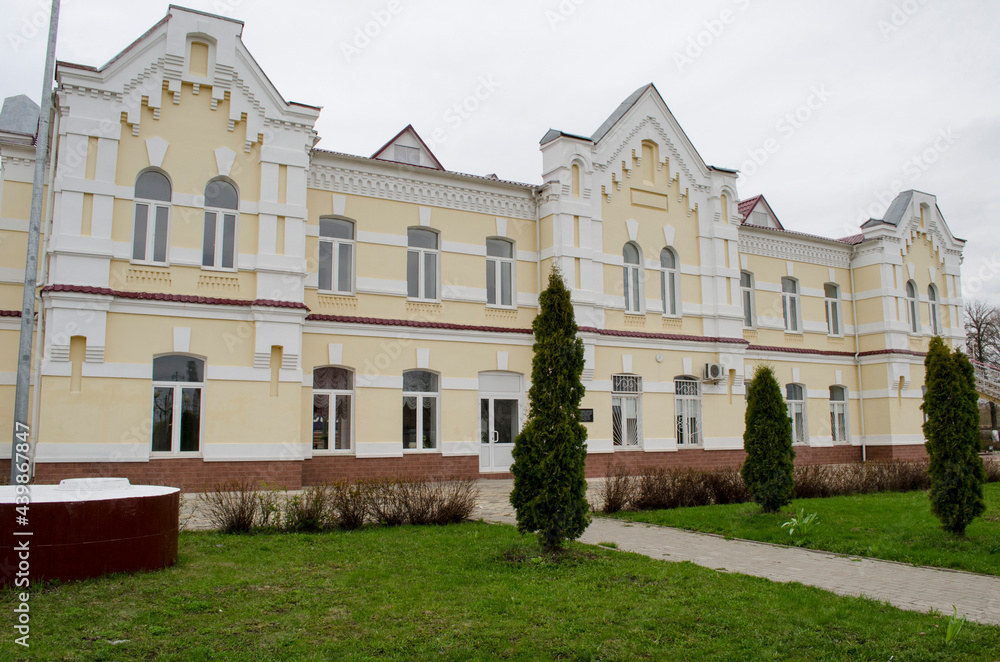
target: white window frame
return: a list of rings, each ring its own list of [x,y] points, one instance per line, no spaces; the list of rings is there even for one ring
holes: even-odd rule
[[[613,447],[617,449],[641,449],[643,445],[642,422],[642,377],[637,375],[629,374],[612,375],[612,437]],[[634,436],[629,434],[628,420],[633,422],[635,432]],[[626,413],[630,402],[634,412],[634,417]],[[616,421],[614,411],[617,405],[619,414]]]
[[[689,447],[698,447],[704,445],[704,431],[702,411],[702,395],[701,382],[697,378],[689,376],[679,376],[674,379],[674,410],[675,432],[678,446]],[[689,426],[692,418],[695,422],[696,430],[692,431]],[[693,394],[682,391],[695,390]],[[695,441],[684,441],[693,439]]]
[[[318,261],[321,265],[323,261],[323,244],[330,245],[330,271],[331,277],[330,288],[324,288],[322,283],[319,279],[319,269],[317,269],[317,279],[318,289],[321,293],[343,296],[353,296],[355,292],[355,274],[357,261],[356,254],[356,241],[357,231],[355,222],[349,218],[325,216],[320,218]],[[322,233],[323,221],[337,221],[350,223],[352,239],[324,236]],[[339,271],[341,256],[341,245],[350,247],[351,266],[346,290],[337,288],[343,284],[338,282]]]
[[[842,315],[842,307],[840,292],[840,287],[835,283],[826,283],[824,287],[825,305],[828,336],[843,337],[844,333]],[[832,297],[828,291],[828,288],[832,288],[833,292]]]
[[[312,390],[313,396],[328,395],[327,448],[323,449],[315,447],[315,437],[312,443],[312,453],[317,454],[352,454],[355,448],[354,441],[356,424],[355,411],[355,389],[336,389],[318,388],[314,386]],[[349,397],[348,417],[350,422],[350,432],[347,440],[348,448],[339,448],[332,447],[331,441],[335,442],[337,430],[337,420],[335,412],[337,411],[337,400],[343,397]],[[355,375],[352,369],[341,366],[316,366],[313,371],[325,368],[335,368],[343,370],[351,374],[351,384],[355,384]],[[315,400],[313,400],[313,423],[315,426]]]
[[[229,272],[238,272],[239,252],[238,254],[240,217],[239,208],[239,191],[233,183],[226,179],[216,179],[209,182],[206,186],[206,190],[216,181],[222,181],[233,187],[236,192],[237,202],[235,209],[205,206],[204,211],[204,222],[207,223],[209,214],[214,215],[215,231],[215,238],[213,260],[211,264],[204,264],[204,230],[203,234],[202,259],[202,269]],[[225,229],[225,221],[227,216],[234,216],[233,244],[232,248],[233,260],[233,267],[222,266],[224,250]]]
[[[752,329],[756,328],[755,304],[754,287],[754,278],[752,273],[747,271],[740,271],[741,304],[743,315],[744,328],[748,329]],[[743,281],[745,276],[748,284],[744,286]]]
[[[794,333],[798,334],[802,333],[801,312],[801,304],[799,284],[796,279],[789,277],[784,277],[781,279],[782,301],[783,314],[785,329],[785,333]],[[786,290],[786,284],[791,286],[793,290]]]
[[[425,227],[407,228],[407,298],[414,301],[441,302],[441,289],[440,285],[441,273],[441,240],[440,233]],[[436,248],[427,248],[410,246],[409,235],[411,231],[425,232],[435,237]],[[428,255],[433,255],[435,264],[434,285],[435,297],[424,297],[427,289],[426,276],[426,263]],[[409,267],[409,254],[417,254],[417,297],[410,296]]]
[[[939,300],[936,287],[933,283],[928,286],[928,302],[930,319],[932,334],[936,336],[941,334]]]
[[[158,266],[169,266],[171,200],[164,201],[134,196],[134,197],[132,228],[132,241],[130,247],[130,262],[134,264],[144,264]],[[156,246],[156,222],[158,209],[164,209],[166,213],[166,220],[167,230],[163,248],[164,258],[161,262],[154,259]],[[136,217],[139,205],[146,205],[145,230],[145,242],[142,259],[135,257],[136,247]],[[140,178],[151,172],[157,173],[167,179],[172,198],[172,183],[165,173],[159,170],[146,170],[139,174],[136,180],[136,186]]]
[[[832,385],[830,390],[831,435],[833,443],[846,443],[850,441],[850,430],[848,414],[848,392],[847,388],[839,385]],[[838,422],[842,420],[842,427],[843,435],[838,434]],[[843,399],[835,399],[835,390],[839,390]]]
[[[516,244],[511,240],[501,237],[489,237],[486,241],[487,255],[486,259],[487,281],[487,305],[491,307],[509,309],[517,308],[516,265]],[[494,256],[489,254],[489,245],[490,241],[501,242],[509,246],[511,253],[511,257]],[[504,265],[509,265],[510,272],[509,295],[510,304],[503,303],[504,294],[502,277]],[[488,281],[491,270],[494,277],[494,300],[490,301]]]
[[[202,382],[153,380],[151,392],[152,397],[151,408],[151,429],[155,424],[156,388],[169,388],[173,390],[172,400],[171,427],[171,449],[167,451],[152,451],[152,428],[150,435],[150,457],[203,457],[205,414],[205,374],[207,370],[207,362],[203,357],[176,353],[154,356],[154,360],[168,356],[175,355],[193,358],[202,362]],[[182,427],[183,401],[183,389],[197,389],[199,393],[198,449],[191,451],[181,451],[180,447]]]
[[[623,247],[622,257],[623,261],[624,294],[625,312],[632,314],[644,314],[643,275],[643,256],[641,248],[635,242],[627,242]],[[629,247],[636,251],[637,257],[637,263],[628,262],[625,255]]]
[[[807,408],[808,392],[804,384],[798,383],[790,383],[786,385],[785,396],[788,415],[792,422],[792,440],[793,444],[808,444],[809,438],[809,432],[807,412]],[[790,398],[789,389],[794,387],[800,391],[801,398]],[[800,429],[797,423],[796,415],[801,418],[801,429],[802,435],[798,434]]]
[[[920,333],[920,328],[919,313],[917,305],[917,294],[918,290],[916,284],[913,280],[908,280],[905,286],[905,294],[908,330],[911,335],[916,335]]]
[[[409,372],[424,372],[434,375],[437,379],[437,391],[402,391],[402,407],[406,408],[405,399],[410,398],[416,398],[416,448],[406,448],[404,439],[402,439],[404,453],[428,453],[441,452],[441,375],[431,370],[416,369],[404,371],[404,384],[405,382],[405,374]],[[424,437],[423,418],[420,414],[423,410],[424,400],[434,400],[434,415],[435,437],[433,441],[434,445],[430,447],[424,447],[418,442]]]
[[[682,316],[682,310],[680,294],[680,262],[677,252],[670,247],[665,247],[661,249],[660,258],[661,303],[664,316],[677,318]],[[668,253],[674,261],[674,268],[664,266],[664,257]]]

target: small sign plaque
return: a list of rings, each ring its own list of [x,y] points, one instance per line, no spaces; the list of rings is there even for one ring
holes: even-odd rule
[[[594,409],[581,409],[581,421],[585,423],[590,423],[594,421]]]

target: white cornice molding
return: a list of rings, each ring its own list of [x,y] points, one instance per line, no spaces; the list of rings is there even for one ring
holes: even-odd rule
[[[314,157],[308,172],[307,188],[451,209],[526,220],[536,220],[536,205],[528,190],[519,195],[487,189],[487,184],[479,187],[454,183],[442,183],[416,177],[395,169],[391,174],[333,163],[319,163]],[[323,155],[324,159],[336,159],[333,155]]]
[[[759,233],[748,231],[742,226],[739,238],[739,253],[822,265],[830,267],[848,269],[850,265],[852,251],[850,246],[845,245],[841,248],[834,245],[818,241],[814,242],[802,237],[780,236],[773,232]]]

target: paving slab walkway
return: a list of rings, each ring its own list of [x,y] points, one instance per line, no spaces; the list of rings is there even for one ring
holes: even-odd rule
[[[636,524],[596,516],[580,540],[586,544],[614,543],[618,549],[669,561],[689,561],[708,568],[757,576],[780,582],[797,582],[847,596],[861,596],[889,603],[904,610],[927,612],[932,610],[951,615],[953,606],[971,621],[1000,626],[1000,577],[852,557],[825,552],[739,540],[728,540],[719,536],[645,524]],[[475,518],[507,524],[515,524],[514,512],[509,503],[512,480],[479,480],[480,495]],[[207,529],[207,519],[198,507],[196,496],[188,494],[182,500],[182,529]],[[592,504],[598,504],[601,479],[589,481],[588,498]]]

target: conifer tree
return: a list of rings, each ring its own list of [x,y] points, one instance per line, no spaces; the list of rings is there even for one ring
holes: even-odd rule
[[[747,455],[741,470],[743,481],[751,497],[766,512],[774,512],[791,501],[794,488],[794,451],[792,447],[792,426],[780,388],[772,369],[765,365],[757,365],[748,393],[745,419],[744,446]]]
[[[974,370],[968,358],[958,348],[951,355],[941,337],[935,337],[931,341],[925,361],[925,377],[926,391],[921,408],[927,419],[923,426],[929,460],[930,491],[931,510],[942,522],[943,528],[958,535],[963,535],[967,525],[985,511],[983,488],[985,472],[982,460],[978,455],[980,444],[978,428],[979,420]]]
[[[581,379],[584,363],[584,345],[577,335],[577,327],[569,292],[558,269],[554,268],[550,274],[547,288],[540,296],[540,310],[532,325],[535,337],[528,419],[524,428],[515,440],[512,470],[515,483],[509,500],[516,511],[517,527],[522,532],[537,532],[542,546],[549,551],[560,548],[564,540],[579,538],[590,522],[585,480],[586,430],[580,421],[580,403],[585,391]]]

